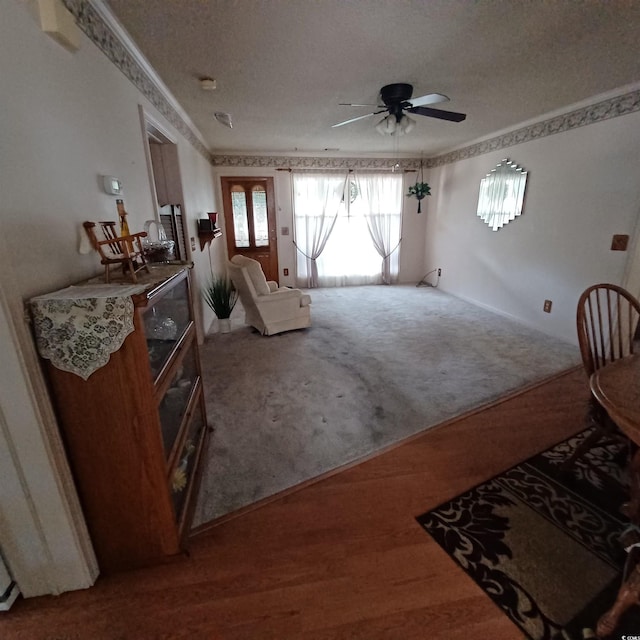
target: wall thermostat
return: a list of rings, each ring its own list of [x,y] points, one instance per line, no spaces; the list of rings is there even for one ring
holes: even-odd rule
[[[103,182],[103,187],[106,193],[112,195],[121,195],[123,190],[123,186],[120,180],[113,176],[108,176],[104,175],[106,176],[102,176]]]

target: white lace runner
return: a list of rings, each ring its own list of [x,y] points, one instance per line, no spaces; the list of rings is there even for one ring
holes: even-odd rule
[[[145,290],[145,285],[94,285],[90,286],[74,286],[30,299],[37,347],[42,357],[50,360],[55,367],[75,374],[87,380],[89,376],[108,362],[112,353],[119,349],[128,335],[134,330],[134,306],[131,296]]]

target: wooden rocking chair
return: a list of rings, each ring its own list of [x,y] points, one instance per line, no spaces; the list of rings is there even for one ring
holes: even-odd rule
[[[85,221],[83,224],[92,246],[100,256],[101,262],[105,267],[105,282],[110,283],[110,267],[115,264],[122,266],[123,273],[131,278],[132,282],[137,283],[136,273],[142,269],[149,270],[145,257],[141,239],[147,236],[146,232],[140,232],[125,236],[118,236],[116,227],[117,223],[112,221],[98,222]],[[99,225],[104,239],[98,239],[95,231]]]

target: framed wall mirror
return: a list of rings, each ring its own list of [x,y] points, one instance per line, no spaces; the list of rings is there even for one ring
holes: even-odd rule
[[[477,214],[493,231],[497,231],[522,213],[527,175],[524,169],[508,159],[504,159],[481,180],[478,202]]]

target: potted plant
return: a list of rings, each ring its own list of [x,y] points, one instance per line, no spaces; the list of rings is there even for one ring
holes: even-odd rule
[[[409,186],[407,196],[412,197],[416,197],[419,201],[417,213],[421,213],[421,200],[426,196],[431,195],[431,190],[429,184],[425,182],[417,182],[413,185]]]
[[[214,275],[203,290],[203,295],[207,304],[215,313],[219,321],[219,328],[222,333],[227,333],[230,329],[230,316],[238,298],[238,293],[231,282],[226,276]]]

